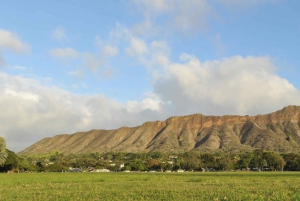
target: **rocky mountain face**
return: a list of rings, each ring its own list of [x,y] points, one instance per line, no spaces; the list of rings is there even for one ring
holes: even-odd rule
[[[172,117],[164,121],[147,122],[140,126],[134,127],[124,127],[114,130],[93,130],[86,132],[79,132],[71,135],[65,134],[43,139],[18,154],[28,154],[47,153],[53,150],[59,150],[65,153],[84,153],[114,151],[117,152],[147,152],[151,151],[174,152],[181,152],[193,150],[206,151],[231,151],[246,150],[260,148],[265,150],[269,150],[283,152],[300,152],[300,106],[288,106],[276,112],[265,115],[249,116],[234,116],[230,115],[222,116],[206,116],[199,114],[177,117]]]

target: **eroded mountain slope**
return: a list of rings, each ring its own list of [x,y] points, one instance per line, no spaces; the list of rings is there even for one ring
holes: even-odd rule
[[[258,148],[283,152],[299,152],[300,148],[300,106],[288,106],[276,112],[267,115],[247,116],[235,116],[231,115],[223,116],[206,116],[199,114],[177,117],[172,117],[164,121],[147,122],[140,126],[134,127],[124,127],[114,130],[93,130],[86,132],[79,132],[71,135],[65,134],[43,139],[19,153],[24,154],[47,153],[53,150],[60,150],[65,153],[83,153],[113,151],[136,152],[163,151],[163,152],[176,151],[187,151],[195,149],[200,150],[236,150]]]

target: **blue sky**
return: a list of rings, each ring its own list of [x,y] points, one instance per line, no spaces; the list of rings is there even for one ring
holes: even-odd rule
[[[79,1],[14,1],[1,1],[0,8],[0,99],[1,115],[0,135],[6,139],[8,148],[14,151],[20,151],[43,138],[61,134],[94,129],[112,129],[124,126],[135,126],[147,121],[162,120],[172,116],[200,113],[207,115],[222,115],[226,114],[251,115],[270,113],[288,105],[300,105],[300,63],[299,54],[300,40],[299,1],[269,0],[143,0],[95,1],[91,0]]]

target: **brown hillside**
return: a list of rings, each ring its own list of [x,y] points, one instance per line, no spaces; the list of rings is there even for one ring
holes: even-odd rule
[[[172,117],[164,121],[147,122],[140,126],[134,127],[124,127],[114,130],[92,130],[88,132],[79,132],[71,135],[65,134],[43,139],[24,150],[19,154],[26,154],[47,153],[53,150],[60,150],[65,153],[79,153],[102,152],[109,151],[138,152],[161,151],[165,152],[172,151],[179,152],[193,150],[208,150],[212,151],[221,150],[244,150],[256,148],[261,148],[267,150],[272,150],[282,152],[299,152],[300,148],[300,106],[288,106],[276,112],[267,115],[247,116],[205,116],[201,114],[197,114],[179,117]]]

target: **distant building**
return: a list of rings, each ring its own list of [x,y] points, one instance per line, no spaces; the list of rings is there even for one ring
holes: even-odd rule
[[[170,154],[169,159],[177,159],[179,157],[172,155],[171,156]]]
[[[83,171],[79,168],[73,168],[69,169],[69,172],[81,172]]]
[[[96,169],[95,173],[96,172],[110,172],[110,170],[108,169]]]

